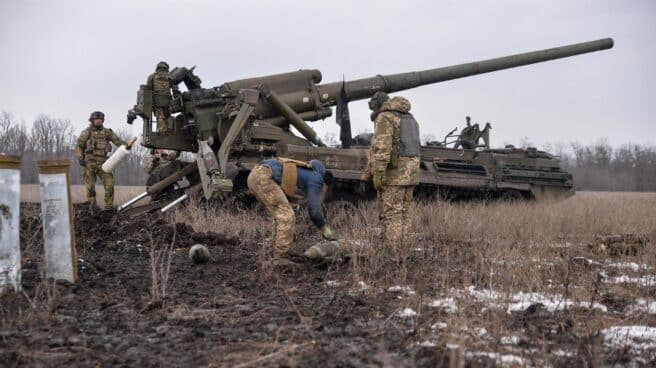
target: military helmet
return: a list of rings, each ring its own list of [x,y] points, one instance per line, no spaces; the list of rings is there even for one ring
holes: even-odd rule
[[[104,113],[99,111],[95,111],[91,113],[89,119],[90,122],[93,122],[94,119],[100,119],[104,121],[105,119]]]
[[[164,69],[168,71],[169,69],[169,67],[168,63],[164,62],[165,61],[161,61],[157,64],[156,68],[156,72],[157,71],[161,69]]]
[[[385,102],[389,100],[389,96],[386,92],[378,91],[373,95],[369,101],[369,108],[373,111],[375,112],[379,110],[383,104]]]

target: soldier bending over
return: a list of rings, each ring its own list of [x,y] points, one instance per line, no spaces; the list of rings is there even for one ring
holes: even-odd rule
[[[321,203],[322,192],[326,192],[333,179],[332,173],[326,170],[323,164],[317,160],[306,162],[281,158],[264,160],[252,170],[247,179],[248,188],[265,206],[268,213],[273,217],[272,238],[275,248],[274,267],[287,267],[295,265],[290,259],[288,253],[294,238],[295,214],[287,198],[305,199],[310,219],[319,230],[324,239],[329,240],[335,239],[331,230],[326,224]]]

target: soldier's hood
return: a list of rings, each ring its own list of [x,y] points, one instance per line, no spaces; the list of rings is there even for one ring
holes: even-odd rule
[[[380,112],[389,111],[395,111],[405,113],[409,112],[411,108],[411,103],[405,98],[400,96],[396,96],[383,103]]]

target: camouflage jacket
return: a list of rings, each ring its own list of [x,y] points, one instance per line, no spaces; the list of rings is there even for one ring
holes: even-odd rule
[[[152,89],[153,93],[153,103],[155,107],[169,107],[171,103],[171,91],[170,93],[171,86],[169,78],[167,72],[161,71],[150,74],[147,81],[147,85]]]
[[[123,145],[127,143],[117,136],[111,129],[102,127],[98,128],[91,126],[83,131],[78,139],[76,147],[76,155],[78,159],[101,163],[107,159],[107,155],[112,149],[110,142],[118,146]]]
[[[420,161],[419,157],[399,157],[400,133],[400,119],[394,112],[409,113],[411,106],[409,101],[402,97],[396,96],[383,104],[375,119],[375,127],[371,147],[371,158],[370,162],[372,175],[382,175],[383,179],[383,185],[415,185],[419,182],[420,170],[419,172]]]

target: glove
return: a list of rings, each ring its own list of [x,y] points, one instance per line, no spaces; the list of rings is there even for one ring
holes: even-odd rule
[[[325,226],[321,231],[321,234],[324,239],[329,241],[333,241],[336,240],[336,239],[332,231],[329,227]]]
[[[87,166],[86,165],[86,162],[82,159],[79,160],[79,165],[83,167]]]
[[[377,192],[381,192],[383,190],[382,179],[382,175],[378,174],[374,174],[373,177],[373,183],[374,187]]]

